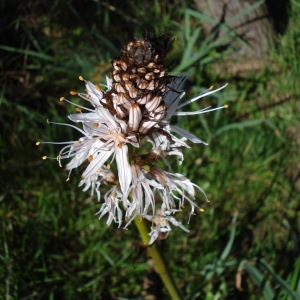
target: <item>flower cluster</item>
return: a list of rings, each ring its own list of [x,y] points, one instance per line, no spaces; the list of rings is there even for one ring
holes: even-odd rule
[[[125,46],[121,53],[121,57],[112,61],[112,79],[107,78],[105,90],[80,77],[85,84],[86,89],[85,93],[72,92],[91,104],[91,108],[84,107],[73,103],[61,97],[61,100],[77,106],[78,113],[67,116],[72,122],[82,124],[80,128],[70,124],[60,124],[76,128],[83,136],[76,141],[64,142],[64,146],[57,157],[60,166],[63,159],[70,159],[66,166],[70,176],[71,171],[84,163],[87,165],[83,173],[79,186],[83,186],[83,191],[90,190],[92,194],[96,193],[99,201],[103,199],[103,203],[98,213],[100,218],[107,215],[106,225],[116,222],[120,228],[125,220],[125,229],[135,217],[145,219],[152,222],[149,245],[158,239],[166,237],[171,228],[170,224],[177,226],[188,232],[188,229],[175,219],[174,215],[187,203],[191,206],[191,215],[196,209],[200,209],[195,202],[195,190],[199,190],[205,195],[201,188],[179,173],[171,173],[168,161],[168,156],[177,156],[180,164],[183,160],[182,149],[192,143],[205,143],[197,137],[181,128],[170,124],[171,116],[194,115],[222,108],[211,109],[207,108],[192,112],[185,112],[179,111],[185,106],[203,97],[218,91],[227,85],[215,90],[210,89],[192,99],[180,104],[178,103],[186,93],[179,88],[184,81],[184,77],[169,76],[163,64],[165,56],[172,42],[172,38],[166,35],[150,36],[136,39]],[[102,196],[100,188],[103,184],[107,185],[106,193]]]

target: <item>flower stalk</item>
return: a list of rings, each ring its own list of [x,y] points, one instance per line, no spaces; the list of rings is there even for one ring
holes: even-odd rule
[[[181,300],[182,298],[175,282],[168,268],[165,260],[159,245],[156,243],[149,246],[147,246],[147,250],[151,258],[153,259],[156,271],[159,275],[170,296],[172,300]],[[141,220],[138,216],[134,220],[136,226],[140,234],[142,240],[144,244],[149,245],[150,238],[148,234],[149,229],[147,224],[145,220]]]

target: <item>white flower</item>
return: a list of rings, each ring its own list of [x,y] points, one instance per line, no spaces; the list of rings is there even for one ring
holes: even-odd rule
[[[57,157],[60,166],[63,159],[70,159],[66,166],[70,176],[72,170],[84,164],[85,166],[79,186],[83,186],[84,191],[90,189],[92,194],[96,192],[98,200],[101,200],[100,187],[103,183],[110,186],[99,211],[99,219],[108,214],[106,223],[108,227],[114,220],[120,228],[125,218],[126,222],[125,229],[136,216],[151,221],[150,244],[155,241],[166,237],[171,230],[170,224],[180,227],[184,231],[189,232],[173,215],[180,211],[187,202],[190,206],[190,215],[194,214],[196,208],[201,210],[195,201],[195,189],[199,190],[206,196],[201,188],[179,173],[170,173],[171,166],[167,159],[170,155],[177,156],[180,164],[183,160],[182,148],[189,147],[189,142],[196,143],[206,143],[194,135],[179,127],[171,124],[171,117],[176,116],[185,116],[196,115],[223,108],[228,106],[218,107],[213,109],[209,107],[193,112],[180,112],[182,108],[189,104],[224,88],[227,84],[215,90],[210,89],[183,103],[179,103],[185,94],[180,88],[185,78],[181,77],[168,76],[163,61],[166,53],[161,46],[171,41],[169,37],[165,38],[161,35],[161,45],[155,37],[137,39],[126,46],[122,52],[121,58],[112,61],[112,80],[107,78],[106,91],[80,77],[85,83],[86,93],[71,92],[72,95],[77,95],[92,105],[91,109],[75,104],[63,98],[60,99],[76,106],[78,113],[69,115],[69,120],[82,126],[62,123],[53,123],[74,128],[82,135],[78,140],[53,144],[65,144]],[[163,164],[167,167],[168,171],[163,170]],[[146,143],[146,149],[142,148]]]
[[[153,244],[155,240],[159,239],[165,239],[172,228],[171,227],[169,223],[179,227],[186,232],[190,232],[187,228],[183,226],[181,222],[177,221],[174,217],[170,216],[152,215],[148,215],[144,216],[144,220],[145,219],[152,222],[151,232],[149,234],[150,238],[149,245]]]
[[[176,116],[185,116],[202,114],[220,109],[226,108],[228,105],[211,109],[208,107],[197,111],[189,112],[182,112],[178,110],[189,104],[209,95],[219,91],[227,86],[227,84],[217,89],[213,90],[211,86],[211,88],[201,93],[197,96],[179,105],[180,100],[185,96],[185,92],[180,90],[180,87],[185,79],[185,77],[175,77],[173,81],[168,85],[168,91],[164,94],[163,100],[166,106],[166,113],[163,119],[158,121],[154,127],[160,129],[155,132],[156,136],[152,135],[152,139],[155,141],[161,139],[165,141],[168,145],[163,146],[166,150],[171,143],[165,135],[168,134],[172,141],[177,143],[181,143],[181,146],[188,147],[188,145],[184,141],[188,140],[194,143],[202,143],[207,145],[208,144],[197,137],[193,134],[177,126],[169,124],[171,117]],[[174,136],[172,132],[177,134],[184,139],[179,139]],[[165,145],[162,142],[161,145]]]
[[[109,159],[109,163],[116,162],[120,187],[124,197],[127,197],[129,186],[131,182],[131,171],[128,160],[128,143],[135,147],[139,146],[136,135],[127,135],[127,123],[113,116],[109,110],[102,106],[103,93],[91,83],[86,80],[86,87],[88,94],[78,94],[83,98],[91,103],[95,107],[91,109],[76,105],[76,106],[89,111],[86,113],[69,114],[69,119],[76,123],[82,123],[82,129],[70,124],[60,123],[53,123],[55,124],[68,126],[76,129],[83,135],[78,141],[66,142],[67,146],[63,147],[57,158],[61,166],[61,160],[71,158],[71,161],[66,165],[66,169],[70,171],[80,166],[83,162],[88,161],[88,165],[82,175],[82,179],[79,186],[84,185],[84,191],[91,187],[93,192],[96,188],[98,197],[100,197],[99,190],[101,179],[104,175],[103,168]],[[60,100],[68,101],[64,98]]]
[[[111,224],[113,220],[120,225],[117,227],[120,227],[122,223],[123,215],[122,208],[119,207],[119,202],[123,200],[123,195],[121,191],[118,186],[115,185],[105,194],[104,199],[105,202],[102,205],[98,213],[96,214],[100,214],[99,219],[100,219],[106,214],[108,214],[108,217],[106,223],[108,227]]]

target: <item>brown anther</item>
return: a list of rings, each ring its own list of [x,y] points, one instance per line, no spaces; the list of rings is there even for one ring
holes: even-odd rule
[[[120,60],[115,59],[113,62],[113,68],[118,71],[121,71],[120,62]]]
[[[160,72],[159,77],[164,77],[166,75],[166,71],[164,70]]]
[[[122,77],[123,81],[128,81],[130,77],[129,73],[124,73]]]
[[[138,67],[137,72],[142,74],[146,74],[147,71],[146,68],[142,67],[140,68],[139,69]]]
[[[157,65],[155,63],[151,62],[146,66],[151,69],[155,67]]]
[[[127,67],[126,61],[125,63],[122,59],[120,62],[120,65],[123,71],[126,71]]]
[[[131,74],[129,78],[130,78],[131,81],[138,83],[140,81],[140,77],[136,74]]]
[[[130,81],[125,81],[124,85],[125,83],[125,89],[126,87],[127,91],[131,91],[129,90],[133,88],[133,83]]]
[[[127,92],[126,91],[124,87],[123,87],[121,83],[115,83],[115,88],[118,93],[122,92],[123,93]]]
[[[153,90],[154,88],[154,81],[152,81],[154,80],[150,81],[148,86],[147,89],[149,90]]]
[[[128,91],[130,96],[130,97],[134,99],[135,98],[136,98],[138,94],[138,90],[136,88],[132,88]]]
[[[136,102],[141,105],[143,105],[147,103],[151,98],[152,95],[150,93],[146,93],[148,94],[145,94],[141,97],[138,99],[136,99]]]
[[[115,82],[121,82],[121,78],[120,74],[115,74],[114,76],[113,74],[113,78]]]
[[[138,85],[138,88],[142,89],[146,89],[148,87],[149,83],[147,80],[141,80]]]
[[[148,73],[144,76],[146,80],[152,80],[156,77],[155,76],[153,72],[150,72]]]

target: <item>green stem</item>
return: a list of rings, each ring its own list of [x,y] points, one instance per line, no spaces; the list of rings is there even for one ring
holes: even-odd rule
[[[170,295],[172,300],[181,300],[182,298],[176,285],[167,267],[166,262],[163,256],[160,248],[156,243],[146,248],[148,252],[152,258],[155,264],[156,270],[162,280]],[[148,245],[150,238],[148,234],[149,230],[145,220],[141,220],[139,216],[134,219],[136,225],[138,229],[143,242]]]

